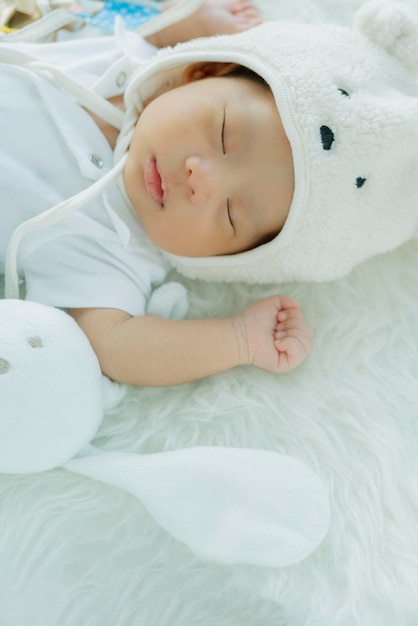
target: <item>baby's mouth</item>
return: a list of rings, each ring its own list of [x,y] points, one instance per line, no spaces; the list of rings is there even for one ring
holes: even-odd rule
[[[163,205],[164,207],[166,186],[164,181],[163,181],[157,166],[157,163],[155,159],[151,159],[148,164],[145,170],[144,176],[145,186],[147,191],[153,200],[162,207]]]

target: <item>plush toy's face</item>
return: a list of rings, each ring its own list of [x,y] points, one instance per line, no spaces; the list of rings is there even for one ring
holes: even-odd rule
[[[0,472],[7,473],[34,472],[46,470],[61,464],[81,450],[95,434],[103,416],[103,389],[101,372],[92,348],[82,332],[71,318],[61,311],[30,302],[0,299]]]

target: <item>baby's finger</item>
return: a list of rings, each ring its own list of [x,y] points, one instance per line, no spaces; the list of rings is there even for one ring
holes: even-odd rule
[[[313,345],[312,334],[307,332],[302,332],[296,335],[290,335],[281,330],[274,339],[274,343],[277,350],[283,351],[287,351],[287,343],[284,343],[289,339],[296,342],[300,345],[303,350],[304,354],[309,354],[312,350]]]
[[[302,316],[298,317],[299,316],[292,316],[287,319],[276,324],[275,330],[278,331],[284,330],[288,332],[297,332],[300,330],[307,330],[311,332],[311,330]]]
[[[289,319],[304,319],[304,317],[302,313],[299,309],[299,308],[294,307],[296,308],[292,308],[282,309],[283,310],[277,312],[276,318],[278,322],[282,322]]]
[[[299,327],[295,327],[291,329],[280,329],[275,331],[274,336],[276,348],[281,347],[282,349],[281,343],[288,338],[293,339],[299,342],[303,347],[303,348],[307,354],[312,350],[313,342],[313,335],[311,329],[305,325]]]
[[[274,332],[274,337],[275,341],[279,341],[287,337],[287,332],[284,330],[279,330]]]
[[[279,342],[275,342],[278,358],[278,370],[283,373],[291,370],[295,368],[304,361],[308,354],[301,342],[292,337],[286,337],[285,339]]]
[[[299,303],[295,300],[287,296],[281,295],[278,296],[279,304],[279,313],[284,310],[288,311],[289,310],[297,310],[299,307]]]

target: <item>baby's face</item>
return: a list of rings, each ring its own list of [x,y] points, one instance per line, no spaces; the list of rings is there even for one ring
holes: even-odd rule
[[[128,196],[141,223],[151,240],[162,249],[173,254],[192,257],[232,254],[248,250],[274,237],[281,229],[287,217],[294,189],[294,179],[291,149],[282,125],[273,97],[269,90],[249,79],[217,77],[189,83],[160,95],[148,104],[138,121],[133,136],[124,173],[124,181]]]

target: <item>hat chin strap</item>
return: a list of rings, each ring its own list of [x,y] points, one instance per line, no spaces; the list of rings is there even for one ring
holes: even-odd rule
[[[74,196],[59,203],[45,212],[22,223],[15,230],[10,239],[7,250],[5,266],[5,298],[20,298],[17,264],[18,247],[22,239],[26,234],[44,226],[55,224],[76,211],[96,197],[121,174],[128,154],[124,154],[115,167],[89,187]],[[124,113],[116,107],[55,67],[36,61],[29,55],[18,50],[5,47],[0,49],[0,61],[18,66],[27,71],[30,76],[35,80],[38,75],[50,75],[68,91],[79,103],[95,113],[111,125],[120,130],[123,122]]]
[[[32,218],[24,222],[17,227],[13,233],[8,244],[5,267],[5,298],[20,298],[19,281],[17,263],[18,247],[23,237],[28,233],[43,227],[54,224],[64,219],[98,196],[110,184],[119,176],[121,175],[127,159],[127,154],[106,174],[89,187],[77,194],[56,205],[43,213]]]

